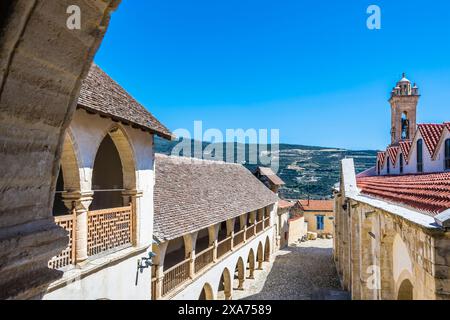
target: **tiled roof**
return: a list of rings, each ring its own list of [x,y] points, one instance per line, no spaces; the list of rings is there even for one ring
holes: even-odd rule
[[[97,113],[128,124],[132,125],[159,135],[170,140],[172,136],[169,130],[163,125],[149,112],[131,96],[118,84],[96,65],[92,64],[87,77],[83,80],[77,106],[92,112]]]
[[[279,200],[278,204],[278,208],[283,209],[292,207],[296,204],[293,202],[282,199],[280,200]]]
[[[377,161],[380,162],[381,167],[384,166],[385,157],[386,153],[384,152],[378,152],[377,155]]]
[[[436,147],[439,141],[445,125],[443,124],[419,124],[418,126],[418,130],[419,130],[424,141],[428,149],[430,154],[433,155]]]
[[[404,140],[406,141],[400,141],[399,144],[401,151],[404,157],[403,158],[405,159],[406,163],[408,163],[409,155],[410,150],[412,145],[412,141],[408,140]]]
[[[388,147],[387,151],[389,155],[390,160],[393,165],[395,165],[398,154],[399,148],[398,146]]]
[[[279,198],[254,176],[250,171],[240,164],[227,163],[219,161],[212,161],[181,157],[168,156],[157,154],[155,166],[154,221],[154,233],[157,238],[162,241],[173,239],[188,233],[198,231],[212,225],[264,207],[277,202]]]
[[[274,173],[271,169],[272,168],[264,167],[258,167],[258,169],[257,169],[260,174],[261,175],[267,177],[268,180],[274,185],[280,186],[285,184],[285,182]]]
[[[406,206],[428,214],[433,216],[438,213],[450,208],[450,172],[443,173],[421,174],[409,175],[387,176],[378,176],[357,178],[358,187],[361,189],[361,193],[386,200],[393,203],[402,204]]]
[[[334,201],[332,200],[298,200],[298,203],[304,211],[333,211],[334,209]]]

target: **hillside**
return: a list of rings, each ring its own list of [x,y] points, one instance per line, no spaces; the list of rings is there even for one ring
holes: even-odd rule
[[[330,198],[333,185],[339,181],[339,161],[344,158],[354,158],[357,172],[361,172],[373,166],[376,160],[376,151],[371,150],[353,151],[340,149],[288,144],[279,144],[279,151],[272,154],[273,157],[279,157],[279,170],[277,174],[285,181],[286,185],[280,189],[280,197],[288,199],[293,199],[306,198],[317,199]],[[166,154],[170,154],[173,148],[179,141],[167,141],[156,137],[155,142],[156,152]],[[238,150],[245,150],[248,155],[249,145],[235,143],[235,156]],[[248,169],[253,171],[256,166],[243,163]],[[233,144],[223,144],[224,150]],[[203,143],[203,149],[210,144],[208,143]],[[190,155],[193,156],[193,150]]]

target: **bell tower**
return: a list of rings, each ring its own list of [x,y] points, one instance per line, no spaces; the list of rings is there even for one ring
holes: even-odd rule
[[[393,88],[389,102],[391,106],[391,144],[395,144],[402,140],[412,139],[416,129],[416,118],[417,106],[420,95],[418,88],[415,83],[412,87],[411,82],[407,79],[405,73],[403,73],[402,79],[397,83],[395,88]]]

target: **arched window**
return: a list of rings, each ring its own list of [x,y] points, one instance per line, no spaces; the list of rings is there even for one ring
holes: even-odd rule
[[[417,172],[423,172],[423,140],[421,139],[420,138],[417,142]]]
[[[450,170],[450,139],[447,139],[445,142],[445,170]]]
[[[387,174],[390,174],[390,157],[388,156],[386,160],[387,162],[386,166],[387,164]]]
[[[400,173],[402,174],[404,170],[404,160],[403,155],[404,154],[400,153],[399,164]]]

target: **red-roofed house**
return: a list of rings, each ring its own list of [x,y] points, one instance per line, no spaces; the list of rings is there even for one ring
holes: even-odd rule
[[[310,232],[314,232],[321,236],[332,236],[333,232],[333,224],[334,214],[333,210],[334,202],[333,200],[313,200],[307,199],[305,200],[299,200],[297,203],[298,209],[305,218],[305,222],[307,223],[307,230]]]
[[[411,86],[410,81],[403,77],[392,91],[390,101],[392,114],[391,143],[385,152],[378,153],[377,162],[373,170],[368,170],[363,174],[356,176],[353,159],[344,159],[341,164],[341,179],[339,187],[335,191],[335,225],[334,254],[337,267],[345,288],[351,291],[353,299],[450,299],[450,123],[416,125],[416,110],[419,97],[417,85]]]

